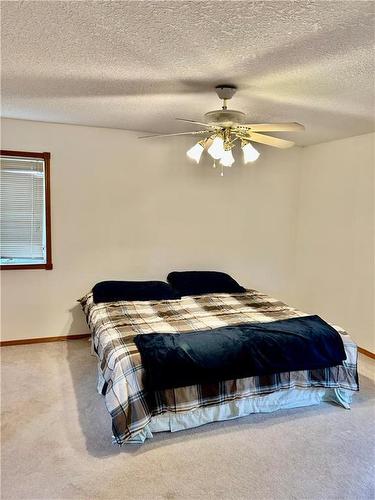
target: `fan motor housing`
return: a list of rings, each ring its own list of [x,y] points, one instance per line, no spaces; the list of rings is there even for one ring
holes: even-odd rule
[[[242,112],[236,110],[232,110],[228,109],[229,110],[216,110],[207,112],[204,116],[208,124],[222,125],[224,127],[228,127],[234,124],[241,124],[245,122],[246,115]]]

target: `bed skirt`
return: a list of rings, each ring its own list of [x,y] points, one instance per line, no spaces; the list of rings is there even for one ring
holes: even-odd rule
[[[199,408],[185,412],[173,413],[169,412],[153,417],[148,425],[138,434],[128,441],[128,443],[140,444],[157,432],[174,432],[189,429],[209,423],[234,419],[256,413],[266,413],[284,409],[288,409],[314,405],[324,402],[332,402],[349,410],[354,390],[331,388],[293,388],[279,390],[266,395],[244,398],[209,407]]]

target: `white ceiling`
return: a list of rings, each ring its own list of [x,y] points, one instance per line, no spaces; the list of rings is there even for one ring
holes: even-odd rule
[[[37,2],[2,1],[2,115],[7,117],[118,128],[161,133],[194,130],[193,126],[173,120],[178,117],[200,120],[205,112],[221,106],[213,90],[216,84],[227,83],[238,85],[239,90],[229,106],[248,113],[248,122],[295,121],[305,124],[307,132],[296,134],[274,134],[295,139],[298,145],[307,145],[374,131],[374,1],[148,1],[86,1]]]

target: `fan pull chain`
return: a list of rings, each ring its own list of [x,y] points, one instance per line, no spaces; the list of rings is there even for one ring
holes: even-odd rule
[[[216,168],[216,161],[214,160],[212,167],[212,168]]]
[[[222,164],[221,168],[221,172],[220,174],[223,178],[224,174],[224,167]]]

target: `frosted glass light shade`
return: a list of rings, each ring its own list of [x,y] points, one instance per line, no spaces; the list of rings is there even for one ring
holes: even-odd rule
[[[220,162],[221,165],[229,167],[234,163],[234,158],[231,150],[226,150],[222,156]]]
[[[248,143],[242,147],[244,158],[244,163],[252,162],[256,160],[257,160],[260,155],[260,153],[253,147],[251,143]]]
[[[191,159],[199,163],[201,156],[204,150],[204,147],[199,143],[196,144],[186,152],[187,156]]]
[[[213,142],[209,149],[208,148],[208,153],[210,154],[213,159],[220,159],[223,155],[225,153],[224,146],[224,142],[222,138],[217,136],[213,141]]]

